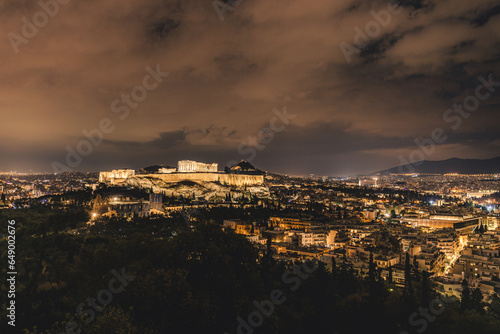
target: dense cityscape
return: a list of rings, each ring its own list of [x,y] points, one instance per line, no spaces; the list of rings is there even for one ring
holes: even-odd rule
[[[320,263],[324,271],[334,274],[340,268],[347,268],[353,280],[371,280],[409,303],[418,285],[427,284],[429,299],[432,294],[453,300],[461,307],[475,308],[479,314],[498,311],[500,286],[500,174],[468,175],[451,174],[439,175],[399,174],[342,178],[311,176],[290,176],[261,171],[245,161],[219,172],[217,164],[207,164],[191,161],[180,161],[177,167],[157,165],[137,170],[128,169],[89,173],[39,174],[5,173],[1,175],[1,203],[3,217],[20,217],[18,234],[38,236],[81,239],[86,243],[99,237],[129,238],[138,232],[150,241],[178,239],[187,233],[195,233],[208,224],[251,245],[259,255],[259,262],[271,261],[275,265],[315,262]],[[20,219],[43,214],[46,210],[62,213],[66,220],[51,218],[44,222]],[[392,324],[404,332],[419,323],[410,313],[409,324]],[[464,306],[465,293],[475,298],[475,306]],[[51,289],[64,289],[60,284],[49,280],[42,284],[56,284]],[[111,314],[105,321],[114,326],[116,314]],[[360,293],[361,286],[354,286],[350,294]],[[80,322],[86,319],[84,314],[78,313]],[[20,320],[28,326],[31,318]],[[73,315],[68,320],[78,324]],[[98,331],[89,326],[88,332]]]

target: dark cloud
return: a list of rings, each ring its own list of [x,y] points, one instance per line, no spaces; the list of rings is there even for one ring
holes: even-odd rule
[[[452,47],[451,54],[457,54],[464,51],[465,49],[469,48],[469,49],[473,48],[474,44],[475,44],[475,40],[464,40],[466,41],[462,41],[456,45],[455,45]]]
[[[181,130],[177,131],[169,132],[164,132],[159,134],[159,138],[156,138],[150,141],[145,142],[131,141],[119,141],[105,140],[105,143],[115,146],[118,148],[122,147],[135,148],[148,147],[166,149],[171,148],[177,146],[181,144],[185,141],[185,132]]]
[[[401,5],[402,6],[408,7],[412,7],[416,9],[418,9],[429,6],[429,1],[423,0],[399,0],[394,2],[397,3]]]
[[[365,58],[365,62],[371,62],[376,61],[379,57],[383,56],[386,51],[391,47],[396,44],[398,40],[402,38],[402,36],[400,36],[385,34],[379,39],[369,43],[361,50],[360,57]]]
[[[151,32],[156,38],[161,39],[165,38],[166,37],[175,29],[180,25],[180,22],[170,18],[165,18],[160,21],[161,22],[153,23],[152,25]]]
[[[480,13],[471,23],[477,26],[482,26],[486,24],[491,18],[500,14],[500,5],[498,5],[492,8],[489,8]]]

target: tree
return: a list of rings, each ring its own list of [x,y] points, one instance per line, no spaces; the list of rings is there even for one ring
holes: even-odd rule
[[[417,282],[420,281],[419,264],[418,266],[417,256],[415,255],[413,259],[413,274]]]
[[[461,300],[460,311],[463,312],[467,309],[469,309],[471,304],[471,299],[470,292],[467,280],[465,278],[462,282],[462,287]]]
[[[470,298],[470,305],[471,309],[473,309],[482,314],[486,313],[485,312],[483,304],[483,296],[479,288],[475,288],[471,293]]]
[[[494,294],[490,297],[489,302],[489,304],[488,308],[489,314],[490,314],[497,319],[499,319],[500,321],[500,297],[498,294]]]
[[[262,261],[264,273],[268,273],[271,268],[272,264],[273,264],[272,259],[273,261],[272,254],[273,256],[272,244],[272,240],[271,236],[268,236],[266,244],[266,251],[263,257],[263,261]]]
[[[421,302],[423,305],[427,305],[430,301],[431,288],[430,287],[429,276],[430,276],[428,271],[424,270],[422,273],[422,277],[421,294]]]
[[[332,256],[331,261],[332,259],[332,275],[334,282],[336,281],[337,277],[337,267],[335,257]]]
[[[378,311],[374,313],[381,314],[377,312],[381,312],[384,307],[384,302],[387,295],[387,291],[384,285],[380,279],[379,273],[377,270],[376,265],[373,259],[373,253],[370,251],[369,266],[369,304]]]
[[[375,281],[375,265],[373,259],[373,254],[374,253],[370,252],[369,259],[369,280],[371,288],[374,285]]]
[[[406,253],[405,254],[405,285],[408,285],[409,282],[411,282],[411,272],[410,257],[408,252]]]
[[[351,264],[346,261],[345,257],[340,267],[338,285],[340,289],[340,295],[345,297],[356,292],[357,288],[357,280],[354,274],[354,270]]]
[[[88,325],[83,322],[83,328],[85,331],[85,333],[92,334],[108,333],[125,334],[133,334],[138,333],[137,329],[133,326],[132,321],[132,312],[125,313],[122,309],[115,307],[106,307],[102,314],[97,317],[95,321],[92,322]]]
[[[403,289],[403,293],[402,296],[404,304],[409,307],[413,307],[413,306],[415,302],[415,298],[412,283],[412,267],[410,263],[410,257],[408,252],[406,253],[405,264],[405,285]]]

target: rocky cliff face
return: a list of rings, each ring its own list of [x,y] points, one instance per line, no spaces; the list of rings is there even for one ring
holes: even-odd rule
[[[196,182],[192,181],[166,182],[158,178],[137,175],[127,179],[123,185],[151,190],[156,193],[161,193],[167,196],[177,196],[190,197],[194,195],[198,198],[203,198],[211,201],[224,200],[229,193],[232,199],[236,199],[249,194],[259,197],[269,197],[269,188],[264,184],[256,186],[232,186],[221,184],[217,182],[208,182],[202,181]]]

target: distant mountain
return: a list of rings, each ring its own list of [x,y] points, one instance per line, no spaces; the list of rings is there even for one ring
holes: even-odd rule
[[[491,174],[500,173],[500,157],[489,159],[463,159],[455,158],[438,161],[429,161],[425,160],[412,164],[404,165],[377,172],[370,175],[387,175],[392,173],[396,174],[407,173],[438,174],[456,173],[461,174]]]
[[[257,169],[250,163],[246,161],[243,160],[238,163],[229,168],[230,167],[225,167],[225,172],[229,173],[238,174],[263,174],[263,172]]]

